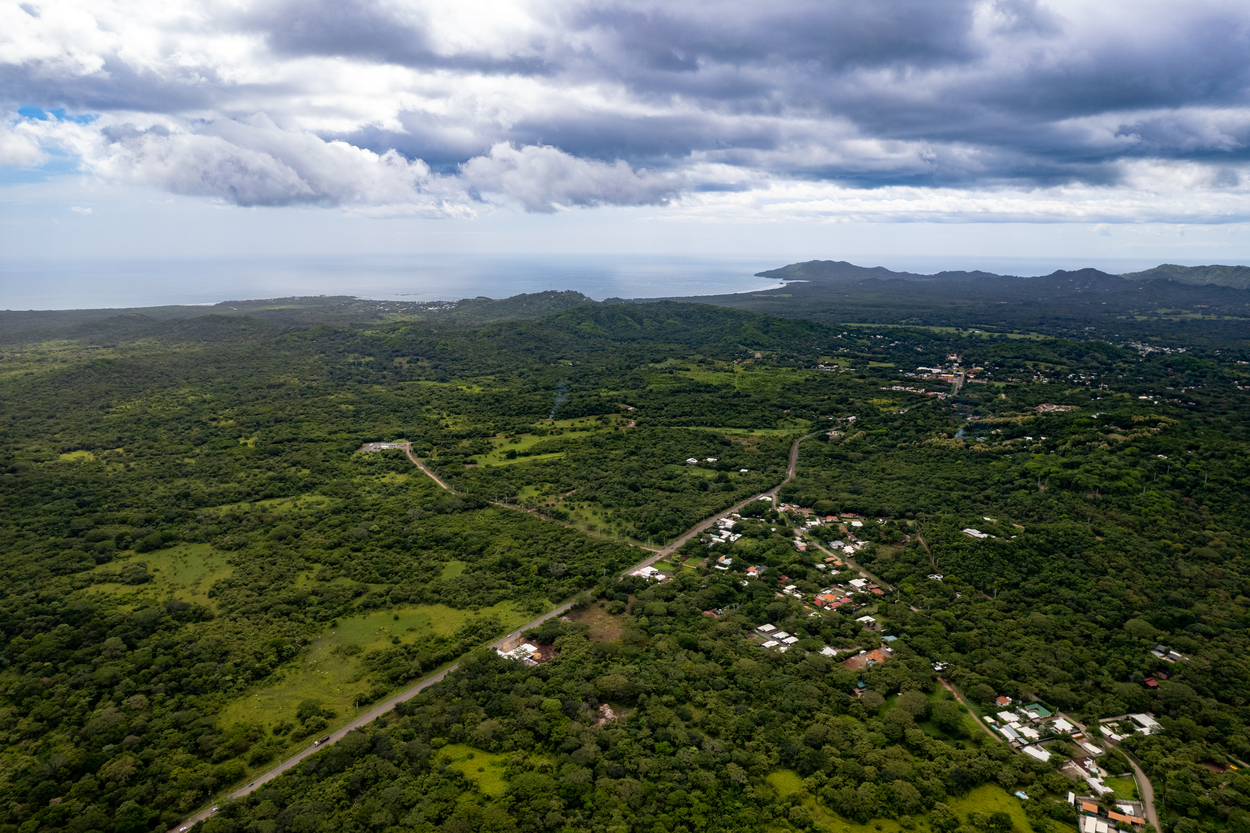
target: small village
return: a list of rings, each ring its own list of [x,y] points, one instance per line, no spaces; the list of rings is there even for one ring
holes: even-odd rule
[[[1049,765],[1057,755],[1063,761],[1058,770],[1074,783],[1065,799],[1077,810],[1077,833],[1110,833],[1117,830],[1147,830],[1154,810],[1143,801],[1139,778],[1135,772],[1112,772],[1107,770],[1108,750],[1135,733],[1151,734],[1162,728],[1150,713],[1134,713],[1105,718],[1092,728],[1040,702],[1017,703],[1002,694],[982,710],[959,698],[983,729],[1020,754]],[[842,575],[814,592],[804,592],[784,573],[774,577],[776,596],[798,599],[811,617],[831,610],[856,616],[863,644],[847,648],[805,645],[806,650],[832,659],[840,657],[841,666],[857,672],[890,662],[898,636],[883,633],[883,623],[869,611],[889,590],[848,559],[867,545],[860,537],[866,521],[852,513],[818,515],[811,510],[763,496],[760,500],[801,521],[794,526],[793,547],[798,552],[821,551],[815,569]],[[743,522],[760,521],[735,511],[717,519],[700,539],[708,548],[726,549],[743,538]],[[785,654],[804,640],[770,622],[757,625],[748,636],[763,650]],[[713,554],[705,560],[685,564],[744,574],[743,586],[751,580],[764,580],[770,568],[760,565],[741,566],[730,553]],[[652,581],[669,581],[674,573],[648,565],[629,574]],[[1186,660],[1185,656],[1160,643],[1150,653],[1169,664]],[[1152,690],[1169,677],[1167,671],[1156,671],[1142,683]],[[861,678],[847,694],[859,700],[867,693],[869,686]],[[812,533],[817,529],[836,530],[838,537],[823,543]],[[996,537],[971,527],[962,530],[970,539],[983,540]],[[950,670],[947,663],[933,662],[933,670],[940,675]],[[942,581],[943,575],[930,573],[929,580]],[[724,611],[709,611],[705,614],[718,618]],[[1028,800],[1026,793],[1015,792],[1017,799]],[[954,691],[949,682],[940,676],[942,684]],[[527,655],[521,661],[535,662]]]

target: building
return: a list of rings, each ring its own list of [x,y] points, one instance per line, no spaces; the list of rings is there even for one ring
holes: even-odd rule
[[[1030,745],[1022,748],[1023,753],[1044,763],[1050,760],[1051,753],[1037,745]]]

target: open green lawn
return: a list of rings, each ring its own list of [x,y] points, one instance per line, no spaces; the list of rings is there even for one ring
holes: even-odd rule
[[[1113,789],[1117,798],[1125,800],[1137,800],[1138,796],[1135,782],[1133,778],[1106,778],[1103,783],[1109,788]]]
[[[803,795],[802,805],[810,814],[815,822],[816,829],[833,833],[898,833],[903,829],[896,820],[888,819],[876,819],[862,825],[842,817],[830,811],[804,790],[802,778],[793,770],[779,770],[769,774],[766,779],[777,791],[783,797],[798,793]],[[911,830],[928,831],[928,827],[922,824],[914,826]],[[791,828],[775,826],[771,830],[786,830]]]
[[[331,498],[316,494],[305,494],[293,497],[269,499],[252,502],[245,502],[214,507],[209,511],[222,513],[232,510],[259,508],[267,512],[278,514],[296,511],[303,511],[327,508],[336,501]]]
[[[116,572],[128,564],[142,562],[147,564],[152,580],[144,584],[134,585],[110,582],[92,585],[80,592],[87,593],[102,592],[117,596],[132,605],[145,601],[160,602],[173,598],[215,609],[215,603],[208,595],[208,591],[215,582],[230,575],[234,570],[227,562],[227,553],[215,551],[209,544],[182,544],[177,546],[142,554],[133,554],[96,567],[91,573]]]
[[[506,628],[513,629],[531,619],[534,615],[518,610],[514,602],[504,602],[474,614],[440,605],[426,605],[394,609],[340,620],[337,627],[314,640],[305,653],[279,672],[273,684],[250,691],[227,706],[221,715],[221,725],[245,722],[273,726],[285,719],[293,719],[296,707],[303,700],[318,700],[337,714],[331,725],[340,725],[354,716],[356,699],[373,687],[356,657],[333,649],[340,646],[358,646],[362,652],[387,646],[395,636],[404,643],[430,633],[451,634],[472,615],[494,614],[502,620]]]
[[[503,776],[508,756],[504,754],[494,754],[475,749],[465,744],[450,744],[439,750],[439,757],[446,760],[448,768],[459,771],[469,780],[475,783],[483,794],[497,798],[504,794],[506,786]]]
[[[1032,830],[1023,808],[1023,802],[999,786],[983,785],[958,798],[951,798],[947,802],[953,811],[962,819],[972,812],[977,812],[988,815],[1001,810],[1011,816],[1015,830],[1022,831]]]

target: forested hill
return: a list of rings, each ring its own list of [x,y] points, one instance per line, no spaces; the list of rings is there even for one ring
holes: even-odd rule
[[[1125,273],[1122,277],[1137,280],[1150,280],[1165,279],[1188,284],[1210,284],[1250,290],[1250,266],[1233,266],[1213,265],[1188,267],[1171,264],[1164,264],[1152,269],[1134,273]]]
[[[1143,273],[1139,277],[1111,275],[1094,269],[1059,271],[1040,277],[1004,276],[981,272],[946,272],[923,275],[856,266],[845,262],[813,261],[758,273],[762,276],[790,281],[785,286],[756,292],[682,299],[831,324],[860,323],[958,327],[1004,332],[1031,332],[1054,336],[1094,338],[1121,343],[1131,340],[1146,341],[1177,348],[1240,342],[1250,321],[1250,290],[1179,282],[1164,274]]]
[[[419,321],[438,325],[475,326],[498,320],[530,320],[594,301],[579,292],[566,290],[516,295],[505,299],[475,298],[456,301],[373,300],[344,296],[315,297],[311,296],[221,302],[210,306],[186,305],[90,310],[0,311],[0,343],[15,343],[32,339],[89,337],[105,330],[139,332],[145,328],[160,332],[153,322],[202,318],[207,315],[251,319],[286,326],[332,325],[337,326],[368,326],[391,321]]]

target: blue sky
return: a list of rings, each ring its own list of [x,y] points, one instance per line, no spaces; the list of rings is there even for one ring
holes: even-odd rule
[[[383,252],[575,252],[826,257],[901,266],[956,257],[1086,258],[1101,261],[1247,262],[1250,257],[1250,8],[1243,2],[1045,2],[1002,0],[624,2],[577,0],[508,3],[308,0],[51,0],[0,5],[0,242],[23,257],[339,254]]]

